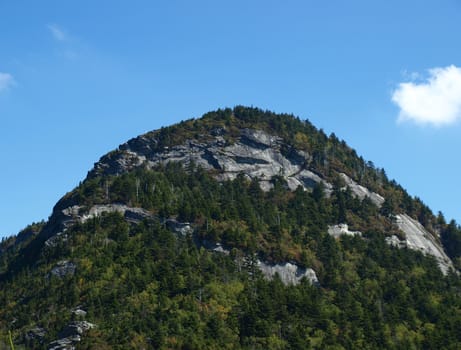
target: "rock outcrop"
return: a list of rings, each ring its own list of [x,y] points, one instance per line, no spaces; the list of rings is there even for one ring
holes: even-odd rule
[[[87,314],[88,313],[79,306],[75,308],[71,311],[72,315],[74,315],[78,317],[85,317]]]
[[[58,339],[52,342],[48,346],[48,350],[70,350],[75,349],[75,345],[80,342],[84,333],[95,327],[95,325],[89,322],[85,321],[75,321],[68,324],[58,335]]]
[[[453,264],[433,235],[424,228],[419,222],[405,214],[395,215],[397,224],[400,230],[404,232],[406,238],[404,242],[401,242],[397,245],[395,238],[392,245],[405,246],[411,249],[418,250],[424,253],[435,257],[441,270],[445,274],[447,274],[450,268],[453,268]]]
[[[141,136],[121,146],[118,151],[113,152],[103,157],[89,174],[90,177],[100,174],[121,174],[140,166],[152,167],[170,162],[179,162],[186,165],[193,163],[205,169],[216,171],[216,178],[221,181],[234,179],[240,174],[244,174],[250,178],[259,179],[262,190],[269,190],[272,186],[270,181],[273,176],[282,176],[287,182],[290,189],[295,190],[299,185],[309,190],[318,183],[322,182],[327,193],[331,192],[332,185],[308,168],[312,159],[308,153],[291,149],[287,151],[288,147],[280,137],[269,134],[259,130],[243,129],[239,138],[233,144],[227,144],[224,138],[219,133],[210,140],[202,143],[191,140],[187,141],[183,144],[157,151],[152,150],[157,144],[156,140],[147,135]]]
[[[75,271],[77,267],[76,264],[67,260],[65,260],[58,262],[52,269],[49,275],[53,275],[60,278],[63,278],[68,275],[74,275]]]
[[[385,200],[382,196],[376,193],[371,191],[365,187],[360,185],[344,173],[340,173],[341,178],[343,179],[347,187],[349,187],[354,195],[358,197],[358,198],[362,200],[365,198],[369,198],[373,204],[374,204],[379,207],[381,207]]]
[[[153,218],[154,216],[146,210],[139,208],[130,207],[123,204],[109,203],[111,204],[94,205],[87,211],[83,206],[73,205],[60,210],[55,209],[55,213],[53,215],[54,229],[56,232],[47,234],[50,236],[45,242],[45,246],[50,247],[56,247],[61,242],[66,242],[68,238],[66,231],[76,223],[83,223],[95,217],[101,216],[106,213],[114,213],[116,212],[122,215],[128,222],[136,224],[145,219]]]
[[[319,282],[314,270],[310,268],[303,268],[292,262],[288,262],[273,264],[256,259],[256,266],[262,273],[265,278],[271,280],[277,275],[279,276],[283,284],[288,285],[298,285],[303,278],[305,278],[312,284],[318,286]],[[200,245],[211,251],[222,254],[229,255],[230,251],[224,247],[221,243],[215,243],[207,241],[202,241]],[[248,263],[250,259],[247,257],[243,257],[239,264],[244,265]]]
[[[318,279],[314,270],[310,268],[303,268],[293,263],[287,262],[279,264],[270,264],[257,260],[258,267],[263,274],[267,279],[273,279],[277,274],[281,281],[286,285],[295,285],[299,284],[304,277],[314,285],[319,285]]]
[[[167,228],[172,231],[182,236],[185,236],[194,232],[194,229],[193,229],[191,224],[187,222],[180,222],[174,219],[165,219],[167,220],[163,220]]]
[[[35,342],[41,344],[43,344],[44,340],[46,336],[47,332],[44,328],[40,327],[35,327],[27,332],[25,335],[25,338],[27,342]]]
[[[338,238],[343,235],[356,236],[360,236],[363,234],[359,231],[350,231],[348,225],[343,223],[344,224],[333,225],[329,226],[328,229],[328,233],[332,236],[336,238]]]
[[[105,213],[113,213],[117,212],[124,216],[127,221],[134,223],[138,223],[147,218],[151,218],[153,216],[149,212],[141,208],[135,208],[131,207],[121,204],[106,204],[102,205],[96,205],[90,208],[90,209],[87,213],[77,219],[82,223],[94,217],[98,217]]]
[[[393,235],[389,237],[387,237],[385,238],[385,242],[391,246],[399,248],[402,248],[407,247],[406,242],[405,240],[400,240],[397,235]]]

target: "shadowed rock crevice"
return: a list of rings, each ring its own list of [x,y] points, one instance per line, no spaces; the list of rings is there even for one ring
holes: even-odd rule
[[[212,167],[217,170],[222,170],[221,166],[215,157],[213,152],[211,150],[207,149],[205,149],[205,150],[201,157],[203,159]]]
[[[253,157],[251,157],[236,156],[232,158],[238,163],[241,164],[247,164],[252,165],[261,164],[265,165],[270,164],[267,160],[263,159],[251,158]]]

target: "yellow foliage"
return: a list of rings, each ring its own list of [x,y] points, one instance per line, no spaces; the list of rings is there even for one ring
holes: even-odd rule
[[[297,132],[294,137],[295,148],[296,147],[301,149],[305,149],[307,148],[309,143],[309,139],[307,135],[303,133],[299,132]]]
[[[80,269],[85,272],[90,272],[92,268],[93,264],[91,260],[89,258],[85,257],[80,259],[79,264],[78,264]]]

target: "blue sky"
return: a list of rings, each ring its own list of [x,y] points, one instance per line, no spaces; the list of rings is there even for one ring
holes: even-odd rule
[[[81,181],[100,156],[138,134],[203,114],[209,110],[241,104],[294,114],[343,139],[368,160],[383,168],[413,195],[417,195],[436,212],[441,210],[447,218],[461,222],[461,197],[459,152],[461,148],[461,47],[458,42],[461,31],[461,3],[457,0],[397,1],[276,1],[270,0],[198,1],[75,1],[44,1],[7,0],[0,2],[0,196],[0,236],[14,234],[31,222],[47,218],[57,200]]]

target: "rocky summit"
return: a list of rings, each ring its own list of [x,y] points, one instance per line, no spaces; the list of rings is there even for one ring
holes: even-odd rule
[[[120,146],[118,150],[102,158],[90,173],[90,176],[102,175],[117,175],[131,171],[139,166],[152,169],[159,165],[165,165],[170,162],[177,162],[186,167],[193,164],[209,171],[214,171],[217,181],[235,180],[238,175],[243,175],[250,180],[256,180],[263,191],[270,191],[273,187],[272,179],[277,175],[285,181],[289,190],[294,191],[299,187],[310,192],[316,185],[322,184],[324,190],[327,195],[331,194],[334,185],[313,166],[313,156],[304,150],[299,150],[294,148],[282,138],[261,130],[243,128],[232,143],[226,141],[223,135],[227,133],[225,127],[211,130],[211,137],[204,142],[189,139],[180,144],[159,150],[155,147],[161,142],[150,134],[138,137]],[[430,234],[416,221],[403,214],[395,216],[395,220],[400,230],[406,234],[405,245],[411,249],[419,250],[436,258],[443,272],[447,273],[449,268],[453,267],[451,261],[440,246],[440,238],[436,234]],[[338,171],[339,178],[345,182],[341,190],[350,190],[354,196],[361,200],[367,198],[380,209],[385,200],[383,196],[359,184],[346,174]]]
[[[0,246],[0,347],[10,339],[19,348],[50,349],[128,349],[248,349],[455,348],[461,341],[458,329],[461,325],[461,283],[458,273],[461,263],[461,229],[455,221],[447,222],[441,213],[435,215],[419,198],[411,196],[381,169],[366,161],[334,134],[327,135],[309,122],[290,115],[237,106],[216,111],[135,137],[101,158],[88,173],[87,177],[57,203],[47,221],[30,225],[16,235],[3,240]]]

